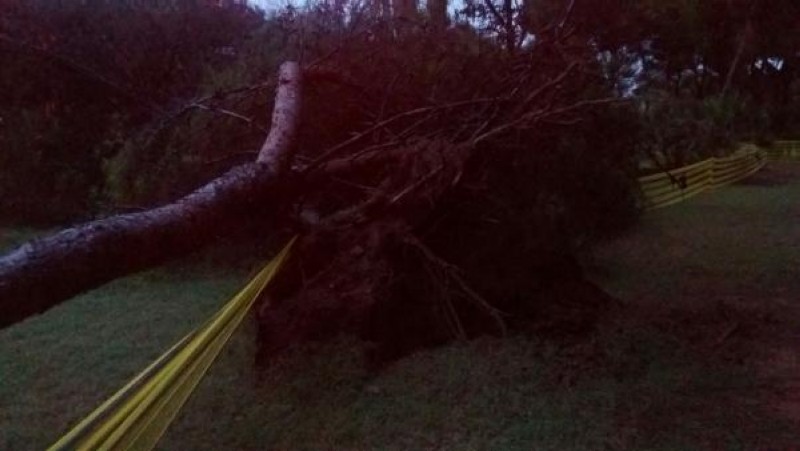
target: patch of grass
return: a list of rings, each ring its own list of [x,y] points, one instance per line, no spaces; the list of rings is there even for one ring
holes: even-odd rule
[[[120,280],[69,301],[41,315],[9,328],[0,331],[0,449],[16,450],[43,449],[71,424],[86,414],[180,338],[206,319],[232,294],[243,280],[243,275],[188,279],[155,271]]]
[[[254,369],[254,325],[250,322],[235,337],[159,445],[163,450],[276,449],[381,449],[622,450],[753,449],[800,442],[800,438],[765,412],[756,386],[762,382],[748,351],[761,345],[760,314],[767,308],[780,312],[800,290],[791,274],[799,259],[792,250],[800,237],[794,226],[797,213],[790,197],[800,195],[800,182],[774,186],[740,185],[698,197],[688,203],[648,214],[635,234],[607,245],[594,256],[595,278],[632,306],[626,313],[612,319],[587,341],[566,345],[520,337],[478,340],[414,354],[375,374],[367,372],[361,360],[363,344],[351,339],[293,350],[262,373]],[[178,264],[126,278],[76,298],[44,314],[0,332],[0,450],[43,449],[183,335],[210,316],[245,280],[249,267],[211,253]],[[16,232],[4,231],[4,236],[13,240]]]
[[[377,375],[365,373],[360,361],[359,343],[344,339],[331,345],[298,349],[262,375],[259,383],[233,378],[228,385],[216,381],[219,373],[232,372],[236,366],[231,359],[223,360],[206,382],[162,444],[162,449],[411,449],[595,450],[600,449],[737,449],[735,443],[748,450],[777,439],[785,431],[745,403],[730,401],[731,396],[749,388],[753,380],[744,366],[720,366],[718,361],[701,361],[676,340],[648,327],[607,331],[599,342],[564,348],[519,337],[502,340],[487,338],[419,353],[397,362]],[[239,405],[230,399],[251,401]]]
[[[800,265],[800,253],[795,249],[800,237],[797,225],[800,207],[794,200],[800,197],[800,166],[790,163],[773,163],[753,180],[697,196],[687,202],[648,213],[632,234],[599,249],[592,263],[598,269],[597,280],[619,297],[637,302],[668,303],[675,305],[693,305],[721,300],[731,301],[753,299],[772,305],[784,304],[800,291],[800,278],[796,277],[796,270]],[[784,181],[778,185],[756,182],[776,178]]]

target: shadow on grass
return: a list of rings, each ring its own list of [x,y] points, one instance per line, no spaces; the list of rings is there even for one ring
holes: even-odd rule
[[[604,325],[588,340],[567,345],[524,337],[486,338],[417,353],[376,372],[368,372],[362,361],[364,343],[345,338],[331,344],[306,346],[291,351],[261,373],[250,373],[245,384],[240,377],[222,376],[244,366],[245,355],[228,356],[219,364],[166,439],[162,449],[398,449],[598,450],[779,449],[800,440],[788,424],[775,418],[764,403],[764,381],[754,367],[759,337],[771,327],[770,320],[730,305],[710,305],[691,310],[664,309],[660,311],[629,309]]]

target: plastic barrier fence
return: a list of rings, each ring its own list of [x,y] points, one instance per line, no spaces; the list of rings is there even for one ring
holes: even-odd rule
[[[639,181],[643,195],[643,205],[645,209],[654,209],[674,204],[692,197],[702,192],[720,187],[737,181],[746,177],[759,170],[766,163],[766,156],[763,150],[750,146],[727,157],[717,158],[713,157],[691,165],[661,173],[640,177]]]
[[[769,159],[789,159],[787,160],[796,159],[800,159],[800,141],[791,141],[786,140],[782,141],[775,141],[772,147],[766,150],[766,154]]]

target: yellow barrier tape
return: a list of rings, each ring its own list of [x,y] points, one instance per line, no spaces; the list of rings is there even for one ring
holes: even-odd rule
[[[665,180],[661,185],[643,185],[642,190],[646,197],[650,198],[658,196],[662,194],[675,191],[677,187],[680,188],[679,183],[685,183],[686,187],[692,187],[700,185],[705,185],[711,183],[711,172],[709,172],[685,178],[675,179],[676,180],[669,179]]]
[[[717,188],[737,181],[752,174],[761,168],[765,163],[766,152],[752,146],[747,147],[730,156],[718,158],[712,158],[660,174],[653,174],[639,178],[645,209],[651,209],[660,208],[680,202],[708,190]]]
[[[279,270],[286,258],[295,239],[292,239],[255,277],[203,326],[185,337],[48,449],[49,451],[78,450],[152,450],[156,444],[244,318],[258,296]]]
[[[670,170],[669,172],[673,177],[679,175],[690,172],[703,172],[708,170],[713,164],[713,162],[710,158],[690,165]],[[638,179],[640,183],[647,183],[647,182],[660,180],[665,178],[670,179],[669,175],[662,172],[641,177]]]
[[[790,141],[784,140],[774,142],[773,148],[767,150],[768,157],[772,159],[796,159],[800,158],[800,141]]]

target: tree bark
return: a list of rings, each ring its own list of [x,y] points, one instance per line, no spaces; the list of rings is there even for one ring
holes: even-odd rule
[[[294,143],[299,121],[302,90],[302,83],[301,70],[299,64],[295,62],[286,62],[279,69],[278,85],[274,105],[272,119],[272,128],[260,151],[256,161],[260,163],[264,163],[271,167],[276,173],[286,170],[291,160],[291,150]]]
[[[428,13],[430,23],[432,27],[437,30],[441,30],[446,28],[448,24],[447,8],[448,4],[448,0],[428,0],[426,6]]]
[[[416,17],[417,9],[418,5],[417,0],[392,0],[392,4],[393,14],[394,18],[399,19],[412,20]]]
[[[48,237],[34,240],[0,258],[0,327],[4,327],[46,310],[75,295],[121,276],[179,257],[195,250],[257,216],[264,217],[264,211],[274,214],[290,201],[292,190],[288,178],[283,176],[291,157],[292,141],[297,127],[300,101],[300,70],[298,64],[289,62],[281,66],[271,131],[255,163],[239,166],[176,202],[144,212],[114,216],[70,228]]]
[[[753,32],[752,27],[752,17],[758,5],[758,0],[753,0],[750,5],[746,21],[744,25],[737,48],[730,66],[727,72],[723,86],[721,90],[721,96],[725,98],[731,87],[734,76],[739,65],[746,46],[748,42],[752,37]]]

